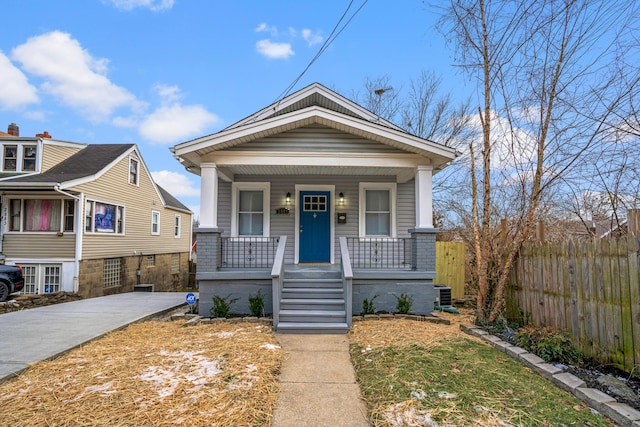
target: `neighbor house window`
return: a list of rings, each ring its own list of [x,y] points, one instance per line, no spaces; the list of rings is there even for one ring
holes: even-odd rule
[[[121,283],[121,258],[112,258],[110,259],[104,259],[103,264],[103,285],[106,289],[108,287],[119,286]]]
[[[155,266],[156,260],[155,255],[148,255],[146,258],[147,262],[146,264],[148,268],[149,267]]]
[[[36,146],[23,146],[23,152],[22,171],[36,171]]]
[[[155,235],[159,235],[160,233],[160,212],[156,211],[152,211],[151,230],[151,234]]]
[[[2,152],[2,170],[8,172],[31,172],[36,171],[37,153],[37,145],[10,144],[12,145],[3,145]]]
[[[135,159],[131,158],[130,157],[129,168],[129,183],[135,185],[139,185],[139,161]]]
[[[87,200],[85,204],[85,232],[116,234],[124,234],[124,207],[119,205],[112,204],[95,201]]]
[[[233,183],[232,188],[232,234],[235,236],[269,236],[269,203],[270,183]]]
[[[171,272],[174,273],[178,273],[180,270],[180,254],[178,253],[173,253],[171,256]]]
[[[181,216],[179,215],[175,215],[174,220],[174,236],[175,238],[179,238],[181,234]]]
[[[58,292],[62,290],[62,268],[61,264],[21,264],[25,285],[21,293],[30,294],[38,294]]]
[[[73,200],[47,199],[11,199],[9,203],[9,231],[38,232],[50,232],[73,231],[74,213],[75,205]],[[67,226],[70,221],[70,228]]]
[[[396,183],[360,183],[360,237],[395,237],[395,216],[396,194]]]

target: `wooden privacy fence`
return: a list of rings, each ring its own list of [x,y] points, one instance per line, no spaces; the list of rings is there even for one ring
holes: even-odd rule
[[[451,287],[452,291],[452,298],[459,300],[464,299],[465,275],[465,242],[444,242],[438,241],[436,244],[436,277],[434,283],[441,284]]]
[[[610,363],[628,372],[640,366],[640,287],[638,250],[640,246],[640,237],[630,235],[617,239],[613,238],[569,241],[560,243],[532,243],[524,246],[514,267],[509,285],[506,290],[507,316],[512,319],[539,326],[549,326],[567,331],[572,335],[574,343],[583,354],[604,363]]]

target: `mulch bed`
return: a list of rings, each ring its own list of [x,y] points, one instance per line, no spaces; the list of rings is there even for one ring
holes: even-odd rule
[[[151,425],[155,426],[196,425],[218,426],[269,425],[279,390],[277,378],[284,354],[267,326],[252,324],[227,324],[205,325],[183,328],[181,322],[157,322],[151,321],[132,325],[123,330],[111,333],[56,360],[37,363],[19,376],[0,385],[0,405],[3,425],[57,426],[88,425],[129,426]]]

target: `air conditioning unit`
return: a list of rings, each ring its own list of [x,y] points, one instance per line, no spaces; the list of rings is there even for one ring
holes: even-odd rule
[[[434,298],[435,300],[434,305],[442,307],[452,307],[452,292],[451,288],[440,284],[434,284]]]

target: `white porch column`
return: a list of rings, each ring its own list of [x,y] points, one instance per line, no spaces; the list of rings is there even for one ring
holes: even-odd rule
[[[216,163],[201,163],[201,186],[200,209],[200,220],[199,227],[215,229],[219,226],[217,225],[218,209],[218,173]]]
[[[416,220],[416,229],[429,229],[433,228],[433,215],[432,192],[432,166],[417,166],[415,181]]]

